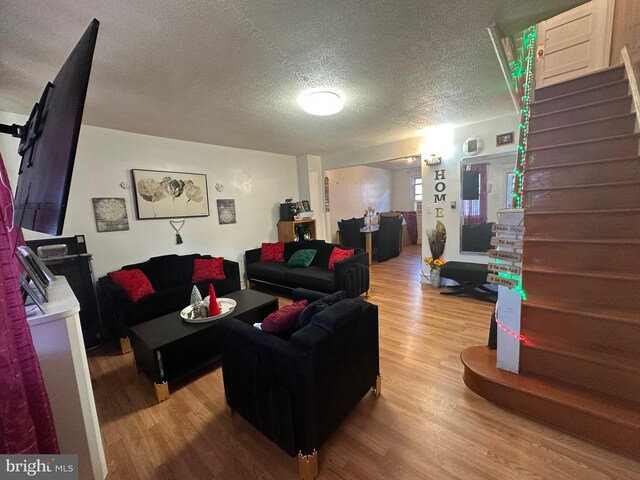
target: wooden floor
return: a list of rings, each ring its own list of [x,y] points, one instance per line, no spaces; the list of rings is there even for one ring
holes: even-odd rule
[[[327,479],[640,479],[640,463],[487,402],[464,386],[459,355],[464,347],[486,344],[491,305],[471,298],[442,296],[431,287],[420,283],[420,247],[406,247],[400,257],[372,266],[372,283],[369,301],[379,305],[381,370],[383,377],[382,397],[366,396],[320,451],[320,478]],[[108,479],[297,479],[297,461],[288,456],[237,415],[230,417],[225,414],[223,385],[220,368],[208,372],[173,392],[167,402],[156,404],[151,382],[142,374],[137,374],[132,355],[121,356],[112,345],[90,353],[89,362],[109,472]]]

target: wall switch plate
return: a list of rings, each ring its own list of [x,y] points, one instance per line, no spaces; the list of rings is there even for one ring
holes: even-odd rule
[[[451,201],[451,209],[456,209],[456,201]]]
[[[432,209],[431,205],[426,205],[426,212],[427,214],[431,214],[432,213]]]

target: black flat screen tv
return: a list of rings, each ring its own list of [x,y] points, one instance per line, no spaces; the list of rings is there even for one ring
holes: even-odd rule
[[[19,154],[22,156],[15,196],[15,221],[18,226],[34,231],[55,235],[61,235],[65,217],[78,139],[99,24],[98,20],[94,19],[89,26],[63,65],[53,81],[47,84],[39,102],[34,106],[27,124],[18,128],[20,139]]]

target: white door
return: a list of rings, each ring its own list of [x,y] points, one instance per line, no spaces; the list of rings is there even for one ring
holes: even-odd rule
[[[609,66],[613,17],[613,0],[594,0],[542,22],[538,26],[536,69],[536,86],[539,87],[571,79]]]

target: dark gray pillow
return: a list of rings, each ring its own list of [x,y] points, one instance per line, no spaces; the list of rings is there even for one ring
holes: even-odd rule
[[[347,298],[346,291],[338,291],[313,302],[306,307],[298,317],[297,329],[302,328],[308,325],[315,314],[322,311],[332,305]]]

